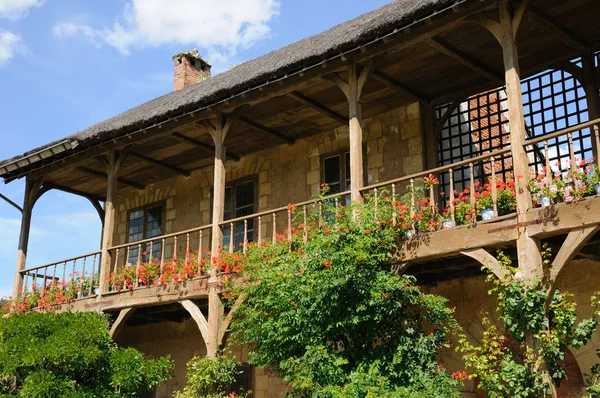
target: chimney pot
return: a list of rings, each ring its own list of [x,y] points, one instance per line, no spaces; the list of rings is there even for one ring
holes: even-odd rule
[[[174,91],[193,85],[210,77],[211,73],[211,65],[201,58],[197,49],[192,49],[194,50],[182,52],[173,56],[174,66]]]

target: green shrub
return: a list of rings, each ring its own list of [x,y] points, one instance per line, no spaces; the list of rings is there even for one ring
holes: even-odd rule
[[[423,293],[410,276],[400,276],[394,270],[399,261],[396,254],[398,240],[405,233],[401,226],[388,221],[398,209],[396,203],[383,195],[376,204],[374,200],[350,208],[327,206],[332,200],[325,200],[324,216],[321,220],[313,208],[306,225],[300,225],[292,231],[293,241],[275,245],[268,244],[252,245],[248,250],[246,263],[239,267],[244,283],[232,284],[231,302],[242,296],[246,298],[234,315],[233,338],[235,343],[249,345],[252,364],[278,371],[294,390],[290,396],[335,397],[451,397],[460,395],[457,388],[461,383],[447,373],[438,362],[438,351],[450,347],[446,337],[459,329],[444,298]],[[302,230],[308,230],[307,243],[302,240]],[[303,223],[303,211],[296,215]]]
[[[35,398],[72,397],[136,397],[141,393],[149,391],[171,376],[173,369],[172,362],[167,358],[147,360],[135,349],[119,349],[109,336],[107,317],[96,313],[33,313],[15,314],[9,317],[0,319],[0,379],[5,381],[0,384],[0,395]]]
[[[225,354],[213,359],[206,357],[194,357],[187,365],[187,385],[183,391],[175,393],[175,398],[213,398],[242,397],[246,396],[250,392],[236,391],[230,391],[230,387],[236,382],[236,377],[243,372],[240,369],[240,365],[231,354]]]

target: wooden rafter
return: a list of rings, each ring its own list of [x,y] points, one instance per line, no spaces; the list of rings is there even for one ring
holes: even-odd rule
[[[317,102],[311,99],[296,91],[292,91],[286,95],[294,99],[299,102],[312,107],[318,111],[343,124],[348,124],[350,120],[346,117]]]
[[[538,8],[530,7],[529,11],[527,14],[530,21],[539,27],[551,34],[557,39],[561,41],[568,46],[580,52],[586,52],[590,47],[581,39],[577,37],[572,33],[551,19],[542,12]]]
[[[129,155],[144,161],[173,171],[178,174],[186,176],[190,176],[191,174],[190,172],[179,167],[172,165],[161,160],[154,159],[145,155],[132,151],[130,151]]]
[[[273,129],[258,123],[240,115],[239,120],[248,125],[256,129],[275,137],[288,144],[291,145],[295,143],[295,140]]]
[[[400,92],[405,93],[409,95],[417,100],[422,103],[426,104],[431,101],[412,89],[394,79],[379,71],[374,71],[371,77],[376,80],[395,89]]]
[[[187,136],[180,133],[174,132],[172,136],[182,141],[184,141],[197,147],[205,150],[211,154],[211,156],[214,156],[215,147],[211,144],[207,144],[198,140]],[[227,156],[235,161],[240,161],[240,156],[236,154],[230,153],[232,152],[227,152]]]
[[[108,177],[106,173],[107,172],[101,172],[84,166],[80,166],[76,169],[85,172],[89,174],[97,176],[106,178]],[[122,178],[118,178],[118,182],[125,185],[141,190],[145,188],[145,185],[126,179]]]
[[[429,45],[441,53],[451,58],[475,72],[500,85],[504,85],[504,80],[501,75],[487,67],[482,65],[471,57],[460,50],[453,47],[439,38],[434,37],[426,41]]]

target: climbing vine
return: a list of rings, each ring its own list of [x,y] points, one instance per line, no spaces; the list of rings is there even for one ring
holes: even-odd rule
[[[503,323],[503,331],[497,327],[486,317],[483,322],[486,329],[479,344],[472,344],[464,336],[461,340],[459,349],[465,353],[465,363],[473,378],[478,378],[478,388],[487,392],[489,397],[542,397],[548,394],[556,396],[555,388],[568,377],[561,363],[566,357],[566,353],[568,346],[577,349],[586,344],[596,330],[600,314],[600,298],[596,295],[590,298],[595,311],[592,316],[577,322],[576,305],[570,293],[551,289],[545,279],[532,279],[524,278],[521,272],[513,266],[510,258],[500,251],[497,258],[504,277],[498,278],[488,270],[488,281],[494,285],[489,294],[497,296],[498,303],[497,310]],[[548,269],[551,255],[549,248],[542,249],[543,268]],[[595,397],[599,395],[594,392],[599,368],[594,368],[595,375],[590,376],[592,385],[587,391]]]

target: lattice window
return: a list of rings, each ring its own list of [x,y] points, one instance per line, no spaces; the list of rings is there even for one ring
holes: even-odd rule
[[[523,101],[525,123],[532,137],[538,137],[585,122],[589,120],[587,104],[584,90],[576,79],[568,73],[561,70],[549,70],[522,81]],[[567,136],[549,140],[549,159],[552,166],[559,162],[562,168],[567,168],[570,157],[568,146]],[[575,156],[579,159],[587,159],[592,157],[592,145],[589,128],[573,134],[573,140]],[[539,144],[536,148],[528,148],[530,164],[538,170],[545,165],[544,150],[543,144]],[[573,60],[577,64],[580,60]]]
[[[441,165],[447,165],[488,153],[509,145],[509,136],[506,99],[503,89],[496,89],[474,96],[457,106],[441,129],[439,143],[439,160]],[[457,192],[469,186],[470,180],[470,167],[467,165],[453,170],[454,186]],[[475,163],[473,167],[474,180],[479,181],[492,172],[489,164]],[[512,163],[507,159],[496,159],[502,167],[497,167],[498,176],[507,179],[511,178]],[[442,173],[440,177],[444,192],[449,189],[449,173]],[[451,105],[445,105],[437,108],[437,116],[439,120],[448,110]]]
[[[509,145],[509,136],[508,113],[505,89],[501,87],[472,97],[458,106],[441,129],[439,144],[439,165],[446,165],[494,151]],[[522,81],[523,103],[527,137],[531,138],[549,134],[554,132],[589,120],[585,93],[578,81],[567,72],[548,70]],[[551,164],[558,162],[564,167],[568,164],[570,157],[566,137],[549,141],[549,155]],[[580,159],[592,157],[590,129],[573,133],[575,156]],[[496,174],[507,182],[513,179],[512,162],[509,153],[501,159],[496,159]],[[533,148],[527,148],[531,166],[539,168],[545,164],[543,143]],[[470,176],[469,167],[465,166],[454,170],[455,189],[460,190],[469,185]],[[490,164],[474,164],[474,177],[476,181],[481,181],[490,175],[491,169]],[[449,174],[445,173],[440,176],[443,190],[449,190]],[[450,105],[437,107],[438,120],[447,112]],[[600,51],[596,55],[596,64],[600,63]],[[571,62],[580,63],[579,58]]]
[[[128,217],[128,243],[156,237],[163,234],[163,206],[155,204],[147,207],[135,209],[129,212]],[[141,245],[143,253],[138,254],[138,246],[132,246],[129,251],[128,263],[137,264],[138,258],[142,261],[148,261],[149,257],[157,258],[161,258],[162,242],[158,240],[151,243],[146,243]]]

